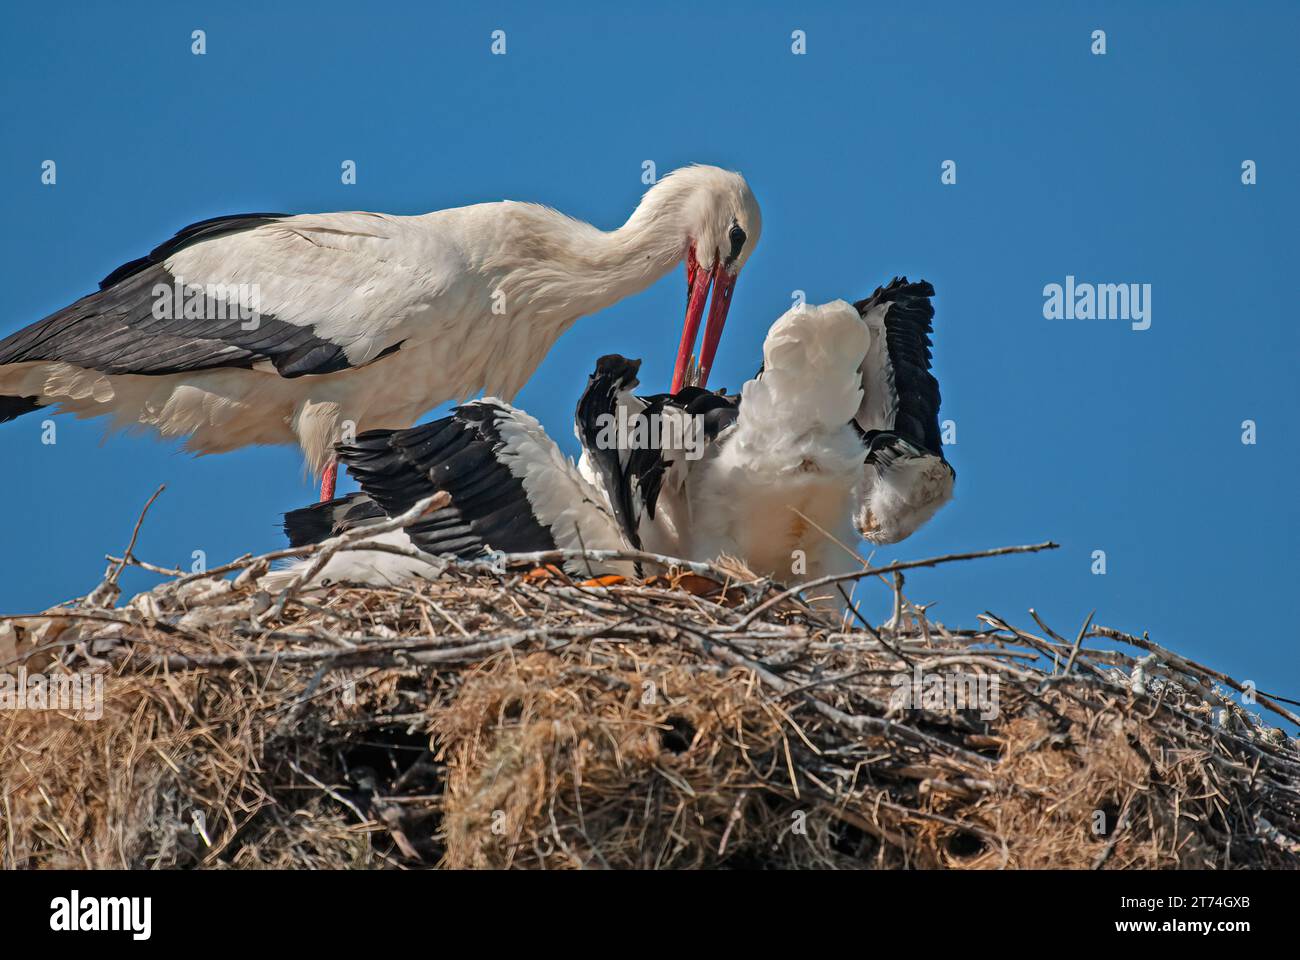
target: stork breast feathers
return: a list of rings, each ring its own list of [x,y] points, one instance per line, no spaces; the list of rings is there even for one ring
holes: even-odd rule
[[[791,308],[772,327],[764,343],[764,368],[761,376],[743,387],[744,404],[752,408],[747,413],[742,405],[742,419],[757,426],[764,421],[813,426],[839,427],[852,419],[862,399],[862,386],[859,370],[869,342],[868,333],[856,310],[843,300],[821,305],[804,304]]]

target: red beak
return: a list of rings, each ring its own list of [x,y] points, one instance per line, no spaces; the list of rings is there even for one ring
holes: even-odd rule
[[[698,380],[698,386],[705,387],[722,334],[728,313],[737,274],[729,274],[720,263],[714,270],[713,297],[701,347]]]
[[[720,260],[712,272],[703,270],[698,262],[693,244],[687,255],[688,302],[681,340],[679,345],[670,392],[675,393],[682,388],[711,287],[714,292],[700,354],[698,386],[705,387],[724,328],[737,275],[728,273]]]

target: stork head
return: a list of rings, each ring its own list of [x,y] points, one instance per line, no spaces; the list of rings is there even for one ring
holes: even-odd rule
[[[708,305],[708,318],[700,351],[696,385],[705,386],[724,327],[737,277],[758,242],[762,224],[759,206],[742,175],[710,166],[697,165],[673,171],[652,189],[671,191],[684,233],[683,244],[687,278],[687,303],[682,335],[675,363],[671,392],[676,392],[683,386],[702,318]],[[708,303],[712,287],[712,304]]]

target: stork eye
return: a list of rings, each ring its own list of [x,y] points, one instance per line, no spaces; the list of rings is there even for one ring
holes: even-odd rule
[[[738,225],[733,225],[729,232],[729,239],[731,246],[730,254],[728,259],[732,260],[736,259],[741,251],[746,240],[746,235],[743,229]]]

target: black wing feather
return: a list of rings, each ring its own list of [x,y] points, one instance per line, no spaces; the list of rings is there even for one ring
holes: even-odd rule
[[[605,418],[617,416],[618,394],[636,387],[641,361],[614,354],[600,357],[576,408],[575,423],[579,439],[607,493],[616,520],[633,547],[640,550],[641,544],[637,530],[637,513],[633,499],[633,487],[629,481],[627,452],[598,440],[609,421]]]
[[[597,439],[605,416],[617,416],[618,393],[635,387],[641,361],[608,354],[599,359],[577,408],[575,417],[580,440],[607,491],[617,519],[626,536],[639,549],[641,545],[637,529],[641,507],[652,519],[669,463],[660,447],[648,446],[629,449],[602,448]],[[638,415],[663,423],[665,414],[670,409],[689,418],[699,417],[703,427],[703,441],[709,444],[738,417],[740,397],[689,386],[673,394],[665,393],[636,397],[645,406]]]
[[[451,554],[464,559],[482,556],[486,551],[525,552],[555,549],[553,533],[535,515],[521,481],[498,456],[503,444],[497,421],[510,416],[512,410],[485,400],[458,407],[451,416],[412,429],[369,431],[358,436],[354,443],[337,447],[339,459],[386,516],[398,515],[441,489],[451,494],[451,504],[408,526],[406,532],[420,549],[435,555]]]
[[[28,396],[0,396],[0,424],[39,409],[41,405],[36,397]]]
[[[667,410],[673,409],[691,420],[698,417],[702,425],[703,441],[706,445],[714,442],[721,433],[735,422],[739,415],[740,396],[710,392],[698,387],[686,387],[674,394],[659,394],[640,398],[647,403],[646,414],[663,417]],[[665,459],[661,448],[652,447],[630,451],[627,472],[634,481],[648,515],[653,519],[657,502],[670,461]]]
[[[877,288],[871,296],[854,304],[863,317],[873,308],[882,304],[889,304],[884,317],[887,350],[893,370],[895,392],[898,398],[898,410],[893,431],[938,456],[943,457],[938,415],[941,402],[939,383],[931,372],[931,339],[934,310],[930,300],[935,294],[933,286],[925,281],[910,283],[906,277],[897,277],[886,286]]]
[[[292,547],[308,546],[345,532],[365,523],[383,519],[385,515],[382,509],[365,493],[352,493],[345,496],[288,512],[284,516],[284,532]]]

